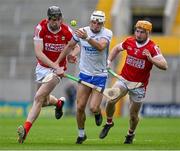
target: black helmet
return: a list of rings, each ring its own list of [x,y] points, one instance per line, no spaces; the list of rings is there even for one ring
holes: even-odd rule
[[[51,6],[48,8],[47,15],[49,19],[56,19],[62,17],[62,14],[60,8],[57,6]]]

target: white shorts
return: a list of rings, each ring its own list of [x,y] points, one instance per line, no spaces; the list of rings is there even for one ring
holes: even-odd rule
[[[55,70],[52,68],[43,67],[42,65],[38,64],[37,65],[35,70],[36,80],[37,81],[41,81],[44,77],[50,73],[51,73]]]
[[[145,87],[140,87],[132,89],[128,89],[124,81],[123,80],[119,80],[115,82],[114,87],[116,84],[116,87],[122,87],[126,89],[127,89],[127,91],[129,95],[129,97],[132,101],[137,102],[143,102],[143,98],[145,98],[145,92],[146,94]]]

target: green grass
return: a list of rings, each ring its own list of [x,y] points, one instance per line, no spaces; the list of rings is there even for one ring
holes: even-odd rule
[[[128,126],[128,118],[119,118],[114,119],[115,125],[110,131],[108,136],[102,140],[98,138],[99,133],[103,127],[101,126],[99,127],[95,126],[94,118],[88,117],[86,121],[86,132],[88,139],[81,145],[74,144],[77,136],[77,129],[75,117],[68,117],[66,116],[59,120],[55,120],[54,117],[46,118],[40,117],[33,126],[24,144],[18,144],[16,130],[19,124],[23,123],[25,119],[19,118],[0,118],[0,149],[17,150],[21,149],[22,150],[57,150],[135,150],[169,150],[180,149],[180,118],[145,118],[141,119],[137,129],[135,140],[133,145],[123,144],[124,138],[127,132]],[[105,117],[104,120],[105,123]]]

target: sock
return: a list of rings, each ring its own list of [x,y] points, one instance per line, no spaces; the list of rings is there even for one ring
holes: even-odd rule
[[[109,124],[112,124],[112,117],[107,117],[107,122],[105,123]]]
[[[61,108],[62,104],[62,101],[60,100],[58,100],[57,105],[58,108]]]
[[[77,136],[81,137],[84,137],[85,133],[84,128],[82,128],[78,130],[79,135]]]
[[[27,120],[24,124],[24,127],[26,131],[26,135],[27,135],[32,125],[32,123],[28,121]]]
[[[128,131],[128,135],[133,135],[134,134],[134,130],[129,129]]]

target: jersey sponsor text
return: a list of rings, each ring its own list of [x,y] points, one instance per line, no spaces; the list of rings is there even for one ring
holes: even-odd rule
[[[66,44],[57,44],[49,43],[45,43],[45,50],[50,51],[56,52],[60,52],[64,49],[65,45]]]
[[[128,55],[127,58],[126,63],[131,66],[141,69],[144,69],[145,65],[145,60],[141,59]]]

